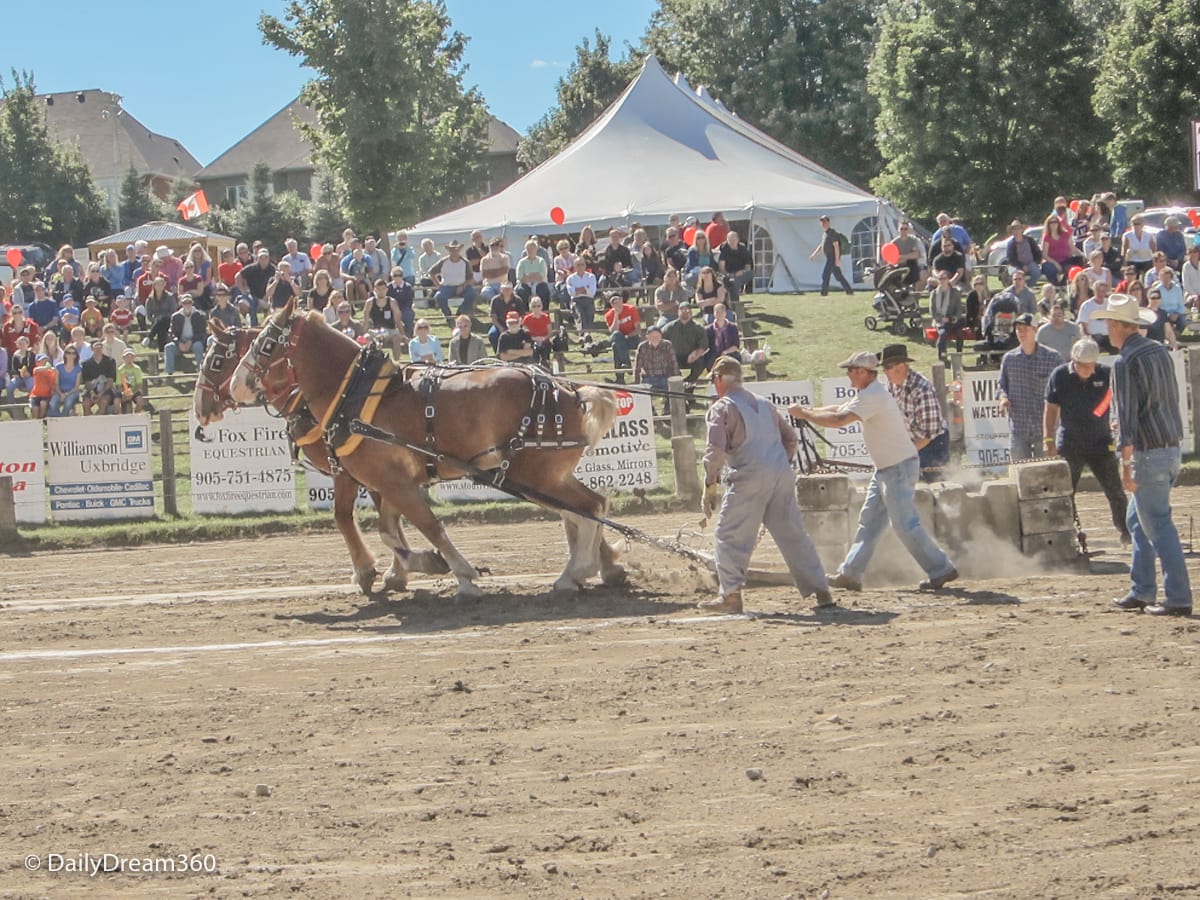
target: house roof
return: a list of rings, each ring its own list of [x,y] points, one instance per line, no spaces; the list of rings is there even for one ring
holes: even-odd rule
[[[229,240],[227,236],[190,227],[185,225],[160,221],[152,221],[89,242],[89,246],[97,244],[132,243],[143,240],[152,245],[163,241],[184,240],[194,240],[202,238],[217,238]]]
[[[124,178],[131,165],[141,174],[154,174],[175,178],[179,176],[191,177],[200,163],[177,139],[151,131],[127,110],[122,109],[118,95],[96,89],[82,91],[39,94],[38,99],[45,104],[46,121],[51,132],[61,141],[77,141],[95,180]]]
[[[295,122],[316,123],[316,113],[297,99],[287,105],[205,167],[195,173],[196,180],[200,181],[249,175],[256,164],[265,161],[273,172],[311,170],[315,168],[312,159],[312,145],[295,126]],[[489,116],[488,131],[489,155],[501,155],[516,152],[521,135],[507,124],[493,116]]]
[[[248,176],[258,162],[266,162],[272,171],[289,171],[315,168],[311,159],[313,147],[296,126],[294,122],[316,123],[316,114],[310,107],[296,100],[288,104],[206,166],[194,174],[197,181],[238,176]]]

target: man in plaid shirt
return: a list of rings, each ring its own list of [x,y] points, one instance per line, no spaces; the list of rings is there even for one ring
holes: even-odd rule
[[[1010,422],[1010,453],[1012,462],[1021,462],[1041,455],[1044,406],[1047,383],[1052,372],[1063,363],[1062,357],[1057,351],[1036,342],[1037,326],[1031,314],[1023,313],[1015,319],[1014,326],[1020,345],[1002,356],[999,383],[1000,409],[1008,414]]]
[[[891,344],[883,348],[880,363],[888,380],[888,390],[896,400],[918,453],[922,481],[930,482],[943,480],[945,467],[949,464],[949,432],[935,388],[929,380],[908,366],[913,360],[908,356],[906,344]]]

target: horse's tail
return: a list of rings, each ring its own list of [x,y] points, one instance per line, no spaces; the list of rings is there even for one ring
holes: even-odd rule
[[[584,406],[583,427],[588,446],[592,447],[608,432],[616,416],[617,403],[612,391],[592,386],[583,386],[578,389],[579,400]]]

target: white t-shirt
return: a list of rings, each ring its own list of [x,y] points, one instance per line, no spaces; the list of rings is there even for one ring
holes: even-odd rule
[[[1077,323],[1082,330],[1090,336],[1108,336],[1108,321],[1104,319],[1092,321],[1091,318],[1093,314],[1105,308],[1106,304],[1098,303],[1093,297],[1081,305],[1077,313]]]
[[[863,422],[864,439],[869,453],[877,469],[885,469],[918,455],[901,411],[896,401],[880,379],[876,379],[839,408],[839,412],[849,412],[858,416]]]

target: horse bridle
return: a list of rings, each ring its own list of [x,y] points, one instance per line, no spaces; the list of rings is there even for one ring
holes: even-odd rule
[[[214,332],[212,348],[209,355],[204,358],[198,378],[198,387],[202,392],[212,394],[217,400],[220,413],[238,408],[238,404],[226,389],[233,376],[234,367],[227,365],[236,358],[240,358],[237,352],[237,343],[240,336],[246,334],[245,330],[235,327],[222,332]],[[227,371],[222,380],[218,382],[213,376],[214,371],[218,374]]]
[[[300,399],[298,383],[290,356],[299,332],[292,327],[296,317],[290,316],[284,325],[278,324],[272,315],[248,349],[243,361],[250,372],[258,379],[260,396],[264,405],[275,406],[284,414],[288,414]],[[276,392],[269,392],[266,376],[279,366],[286,367],[286,377],[282,389]],[[271,359],[280,345],[286,345],[283,353],[276,359]]]

